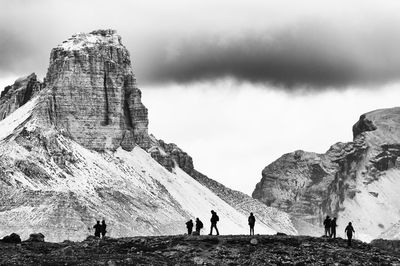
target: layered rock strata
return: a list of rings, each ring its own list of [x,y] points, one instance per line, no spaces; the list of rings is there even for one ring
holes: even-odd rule
[[[114,150],[120,146],[127,150],[131,150],[136,143],[143,148],[148,148],[148,111],[141,101],[141,91],[137,88],[128,51],[121,42],[121,37],[113,30],[97,30],[88,34],[82,33],[73,36],[51,51],[49,68],[45,80],[47,91],[46,99],[41,110],[41,117],[46,119],[49,123],[82,145],[90,149],[101,151],[108,149]]]

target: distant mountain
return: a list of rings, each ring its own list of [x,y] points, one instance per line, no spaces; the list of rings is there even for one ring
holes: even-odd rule
[[[263,169],[261,181],[257,185],[252,196],[268,205],[289,213],[298,220],[306,223],[295,227],[300,232],[310,225],[321,227],[325,215],[338,216],[339,229],[341,233],[348,222],[353,222],[358,238],[368,240],[379,237],[392,238],[399,238],[400,198],[400,108],[391,108],[370,112],[361,116],[359,120],[353,127],[354,141],[347,143],[336,143],[324,154],[300,151],[286,154]],[[318,234],[324,231],[319,230]]]
[[[128,50],[121,43],[121,37],[112,30],[98,30],[90,33],[76,34],[52,50],[47,75],[43,82],[38,81],[35,74],[19,79],[12,85],[5,88],[0,97],[0,178],[0,237],[15,232],[26,238],[30,233],[39,232],[44,234],[47,241],[80,240],[93,233],[91,229],[96,221],[105,218],[108,224],[108,235],[115,237],[149,235],[181,234],[185,232],[185,222],[189,219],[201,218],[205,226],[203,233],[208,233],[210,210],[214,209],[220,217],[219,227],[222,234],[244,234],[248,232],[247,217],[250,211],[254,212],[257,218],[256,232],[273,234],[279,231],[291,234],[297,233],[288,214],[263,204],[242,193],[229,189],[196,171],[191,157],[176,145],[166,143],[149,134],[147,110],[141,101],[141,91],[137,88]]]

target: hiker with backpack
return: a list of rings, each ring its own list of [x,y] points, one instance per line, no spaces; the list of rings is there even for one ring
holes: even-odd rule
[[[203,227],[203,224],[199,218],[196,218],[196,231],[198,235],[200,235],[200,231]]]
[[[186,226],[188,231],[188,235],[191,235],[192,234],[193,224],[194,226],[192,219],[190,219],[187,223],[186,221]]]
[[[251,212],[249,217],[248,218],[248,223],[250,227],[250,235],[254,235],[254,228],[255,222],[255,218],[252,212]]]
[[[101,231],[101,226],[100,221],[96,221],[98,222],[92,227],[95,229],[95,233],[93,234],[97,237],[100,237]]]
[[[217,223],[219,220],[219,218],[217,214],[214,210],[211,210],[212,216],[210,220],[211,222],[210,234],[208,235],[212,235],[213,229],[214,227],[216,231],[216,235],[219,235],[219,232],[217,227]]]

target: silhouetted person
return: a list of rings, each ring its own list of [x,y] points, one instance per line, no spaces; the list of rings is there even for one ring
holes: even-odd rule
[[[329,216],[327,216],[323,223],[324,224],[325,232],[325,236],[329,236],[328,237],[330,236],[331,220]]]
[[[349,223],[345,229],[345,233],[347,233],[348,242],[348,246],[351,246],[351,242],[353,234],[353,232],[355,233],[353,226],[352,228],[352,224],[350,221]]]
[[[250,212],[250,216],[248,218],[248,223],[250,227],[250,235],[254,235],[254,230],[255,220],[256,220],[252,212],[251,214]]]
[[[200,231],[203,227],[203,224],[199,218],[196,218],[196,231],[198,234],[199,235],[200,235]]]
[[[210,220],[211,222],[210,234],[208,235],[212,235],[213,229],[214,227],[216,230],[217,235],[219,235],[219,233],[218,229],[216,225],[219,220],[219,218],[217,214],[214,210],[211,210],[212,216]]]
[[[331,226],[330,231],[330,237],[336,238],[336,229],[337,225],[336,222],[337,218],[335,216],[331,221],[330,228]]]
[[[101,228],[101,232],[102,238],[104,238],[107,231],[107,229],[106,231],[107,226],[104,219],[102,221]]]
[[[193,224],[194,226],[192,219],[190,220],[187,222],[186,221],[186,226],[188,231],[188,235],[191,235],[192,234]]]
[[[101,231],[101,226],[100,221],[97,221],[97,222],[94,226],[93,228],[95,229],[95,234],[93,234],[97,237],[100,237]]]

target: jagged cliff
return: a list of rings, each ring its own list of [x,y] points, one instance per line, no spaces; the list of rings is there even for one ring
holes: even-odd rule
[[[33,73],[27,76],[17,79],[13,85],[8,86],[4,88],[0,95],[0,120],[4,119],[7,116],[26,103],[33,97],[33,95],[40,91],[43,85],[42,83],[37,80],[37,76]]]
[[[320,227],[325,215],[338,216],[340,228],[345,226],[346,222],[353,221],[358,230],[358,237],[367,240],[377,237],[386,231],[384,237],[391,238],[387,230],[400,220],[400,214],[398,210],[400,206],[400,171],[399,167],[400,157],[400,108],[378,110],[362,115],[359,120],[353,127],[354,141],[347,143],[336,143],[324,154],[319,154],[301,151],[286,154],[263,169],[261,181],[257,184],[252,196],[270,206],[274,206],[291,214],[295,217]],[[397,233],[391,232],[393,238]]]
[[[207,178],[196,171],[191,157],[174,144],[168,144],[148,134],[147,108],[141,103],[141,93],[136,84],[128,52],[121,42],[121,37],[112,30],[99,30],[86,34],[76,34],[52,50],[48,72],[43,83],[38,82],[35,75],[19,80],[5,91],[0,101],[0,158],[0,236],[16,232],[24,237],[33,232],[42,232],[49,241],[76,240],[86,238],[96,220],[104,218],[109,222],[109,235],[116,237],[139,235],[155,235],[184,233],[186,220],[199,217],[207,228],[211,208],[219,212],[221,233],[247,233],[247,211],[253,210],[258,218],[258,233],[273,233],[280,231],[292,234],[296,233],[288,215],[271,207],[267,207],[255,200],[238,192],[234,192],[217,183],[204,182]]]
[[[127,150],[132,150],[135,143],[144,148],[149,148],[147,129],[148,122],[147,110],[141,102],[141,92],[136,86],[128,50],[121,44],[121,38],[112,30],[99,30],[86,34],[82,33],[73,36],[51,51],[49,68],[45,80],[46,86],[51,88],[43,108],[43,118],[47,113],[47,118],[51,124],[85,147],[96,150],[115,149],[121,146]]]

